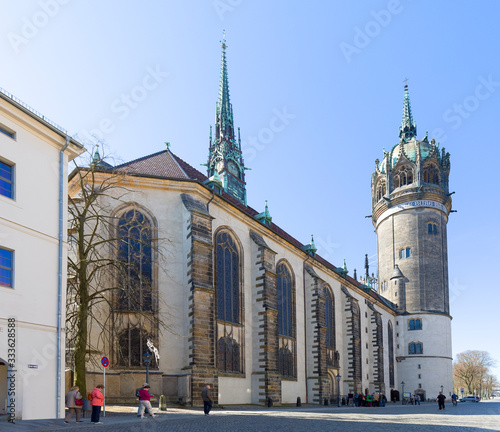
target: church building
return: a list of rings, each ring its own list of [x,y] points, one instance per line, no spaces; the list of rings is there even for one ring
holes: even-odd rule
[[[117,338],[101,338],[94,328],[87,377],[88,387],[102,381],[102,369],[96,366],[105,354],[111,361],[106,373],[107,398],[118,401],[130,398],[144,379],[143,355],[154,346],[157,352],[148,375],[153,394],[165,394],[170,401],[201,405],[201,390],[209,383],[219,404],[289,404],[298,401],[322,404],[354,392],[382,392],[390,398],[391,390],[435,398],[443,385],[446,394],[452,390],[451,318],[449,310],[446,224],[452,207],[448,184],[450,156],[431,139],[417,140],[408,91],[405,86],[403,119],[398,143],[377,162],[372,177],[372,220],[377,233],[378,281],[376,290],[368,277],[361,281],[349,275],[345,266],[336,266],[319,256],[313,240],[304,245],[274,222],[267,205],[260,211],[248,206],[244,163],[239,130],[235,126],[229,92],[225,41],[222,42],[221,76],[214,131],[210,132],[206,173],[202,173],[173,153],[169,148],[114,167],[96,161],[94,167],[98,182],[119,174],[120,184],[128,191],[122,198],[106,202],[118,232],[126,239],[119,248],[120,257],[133,263],[134,275],[121,281],[124,292],[134,284],[138,301],[131,302],[117,294],[111,299],[115,306],[110,312],[117,326]],[[75,197],[79,191],[77,176],[71,175],[68,192]],[[134,238],[141,246],[141,257],[134,256]]]

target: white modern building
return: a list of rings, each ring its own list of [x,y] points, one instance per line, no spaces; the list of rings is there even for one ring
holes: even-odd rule
[[[83,152],[83,146],[67,136],[65,131],[0,88],[0,415],[15,419],[55,418],[64,413],[64,354],[65,342],[64,333],[66,275],[67,163]]]

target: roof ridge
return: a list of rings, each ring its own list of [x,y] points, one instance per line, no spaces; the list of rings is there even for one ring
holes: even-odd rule
[[[168,152],[168,150],[161,150],[161,151],[135,159],[116,166],[113,168],[121,168],[131,164],[137,162],[159,155],[159,154]]]

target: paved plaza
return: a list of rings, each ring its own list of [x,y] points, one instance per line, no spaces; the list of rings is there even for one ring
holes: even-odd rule
[[[254,406],[228,407],[224,409],[215,408],[207,418],[200,409],[169,408],[167,412],[163,412],[155,419],[149,418],[142,420],[136,417],[136,410],[130,407],[109,407],[105,417],[101,418],[103,425],[90,424],[88,414],[84,423],[76,424],[74,418],[68,426],[61,420],[44,420],[18,421],[15,425],[0,421],[0,431],[24,432],[29,431],[59,431],[63,430],[82,431],[97,430],[101,432],[165,431],[180,432],[190,431],[225,432],[278,432],[301,431],[309,432],[324,431],[369,432],[409,432],[418,431],[443,432],[500,431],[500,400],[476,403],[462,403],[455,407],[447,403],[445,411],[438,411],[436,403],[426,403],[419,406],[390,404],[382,408],[354,408],[330,406],[311,406],[283,408],[266,408]]]

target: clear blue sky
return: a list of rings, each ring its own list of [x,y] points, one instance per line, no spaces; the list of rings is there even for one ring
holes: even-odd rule
[[[371,220],[363,217],[371,213],[370,180],[375,160],[397,143],[403,103],[403,79],[408,78],[413,113],[421,139],[427,131],[451,153],[450,189],[455,192],[448,228],[450,289],[454,355],[468,349],[487,350],[500,362],[498,330],[500,287],[495,273],[500,261],[498,171],[499,158],[498,126],[500,110],[499,1],[472,2],[411,0],[371,1],[273,1],[247,0],[167,1],[25,0],[21,2],[2,2],[0,47],[2,54],[0,85],[84,141],[89,131],[100,129],[107,151],[125,162],[164,149],[164,141],[171,142],[173,152],[202,171],[207,158],[209,127],[214,121],[219,81],[222,29],[226,29],[229,81],[236,125],[240,127],[246,156],[248,204],[262,212],[266,198],[274,221],[305,244],[313,233],[320,254],[338,266],[345,258],[351,275],[354,268],[361,274],[366,252],[371,258],[372,271],[376,272],[376,240]]]

